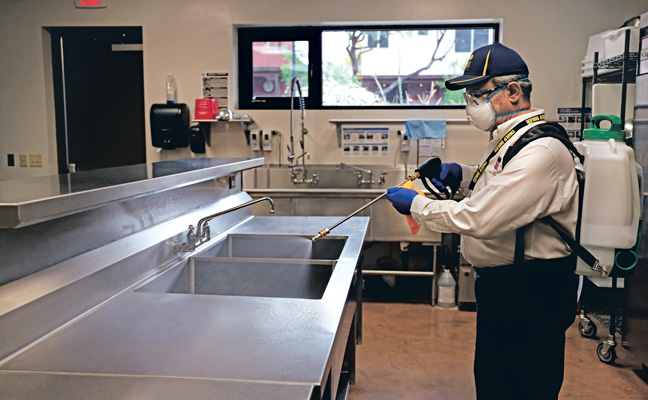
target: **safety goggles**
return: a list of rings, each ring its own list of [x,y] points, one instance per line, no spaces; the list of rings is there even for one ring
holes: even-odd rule
[[[490,89],[482,91],[472,91],[466,90],[463,94],[465,100],[467,104],[471,101],[477,103],[479,103],[478,99],[480,99],[484,96],[491,93],[496,92],[502,89],[507,87],[510,83],[515,82],[519,82],[529,80],[525,77],[514,81],[508,82],[507,84],[500,86],[496,86]]]
[[[463,94],[465,100],[467,104],[470,102],[478,102],[476,101],[484,96],[502,89],[508,85],[509,84],[502,86],[498,86],[482,91],[470,91],[466,90]]]

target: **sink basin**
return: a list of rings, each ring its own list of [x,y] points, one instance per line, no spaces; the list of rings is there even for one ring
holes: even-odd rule
[[[220,257],[276,259],[338,260],[346,242],[345,237],[328,236],[312,244],[310,237],[304,236],[276,235],[262,235],[230,234],[223,240],[213,245],[201,254],[205,257]]]
[[[175,293],[206,295],[217,295],[290,298],[321,299],[332,274],[335,262],[317,262],[297,260],[287,261],[257,261],[253,262],[240,259],[192,257],[184,267],[174,269],[136,290],[142,292]]]
[[[344,247],[347,237],[326,237],[314,243],[307,236],[230,234],[201,253],[200,256],[192,257],[183,265],[175,267],[135,290],[139,292],[174,293],[190,294],[315,299],[321,299],[329,282],[338,259]]]

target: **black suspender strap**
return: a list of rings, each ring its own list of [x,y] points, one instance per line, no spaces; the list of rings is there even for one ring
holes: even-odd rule
[[[502,137],[502,138],[494,148],[484,162],[480,166],[475,173],[472,178],[468,188],[470,192],[473,190],[477,182],[483,173],[491,159],[492,159],[507,141],[512,137],[521,129],[533,123],[545,120],[545,114],[541,114],[536,116],[529,118],[519,123]]]
[[[516,240],[514,256],[514,265],[519,266],[524,262],[524,252],[525,246],[524,235],[526,226],[522,226],[516,230]]]
[[[545,137],[551,137],[560,140],[571,152],[574,156],[579,158],[581,165],[584,161],[584,157],[579,153],[570,140],[563,128],[559,125],[551,123],[543,123],[533,127],[517,140],[517,142],[509,148],[504,156],[502,164],[502,168],[524,147],[532,141]],[[566,242],[573,252],[595,271],[599,269],[599,262],[594,255],[578,243],[580,232],[578,228],[576,233],[577,239],[575,240],[560,227],[556,223],[551,216],[547,216],[541,219],[556,231],[562,239]],[[516,241],[514,257],[514,264],[518,265],[524,262],[524,233],[525,227],[520,227],[516,232]],[[577,167],[579,186],[579,198],[582,202],[584,187],[582,173]],[[579,205],[578,225],[580,228],[580,224],[582,209],[582,205]],[[501,147],[502,141],[495,148]],[[490,158],[485,163],[486,166]],[[519,129],[517,126],[513,129]]]
[[[571,238],[571,236],[564,232],[562,228],[559,228],[551,216],[547,216],[540,219],[545,222],[554,229],[569,246],[576,255],[580,258],[595,271],[599,269],[599,261],[590,252],[577,242]]]
[[[531,142],[535,140],[547,137],[551,137],[556,139],[563,143],[572,153],[574,156],[579,158],[581,164],[584,164],[584,156],[580,154],[573,144],[562,126],[554,123],[542,123],[531,128],[526,132],[511,146],[507,150],[503,158],[502,164],[502,168],[526,146]]]

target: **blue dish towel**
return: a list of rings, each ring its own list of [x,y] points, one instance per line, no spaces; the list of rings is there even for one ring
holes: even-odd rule
[[[415,119],[406,120],[406,131],[405,135],[410,137],[415,140],[422,139],[446,138],[446,120]]]

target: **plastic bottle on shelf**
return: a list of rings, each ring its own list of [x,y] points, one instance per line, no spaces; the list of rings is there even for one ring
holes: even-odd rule
[[[176,101],[176,83],[172,73],[167,74],[166,83],[166,96],[167,104],[174,104]]]
[[[455,298],[455,294],[456,282],[452,274],[447,267],[444,267],[444,271],[439,278],[438,283],[438,293],[437,306],[445,308],[452,308],[456,306]]]

